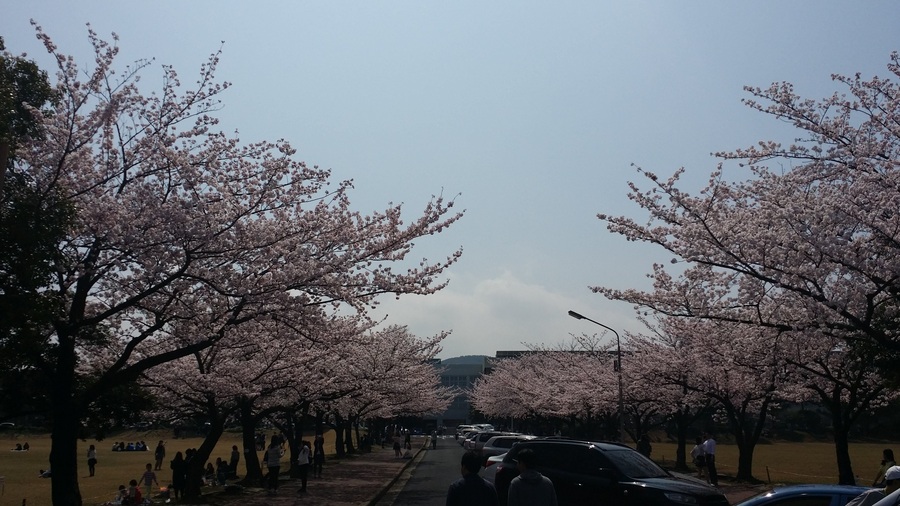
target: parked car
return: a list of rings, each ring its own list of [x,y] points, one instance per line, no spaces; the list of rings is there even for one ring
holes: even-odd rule
[[[865,487],[842,485],[826,485],[800,485],[777,487],[740,502],[737,506],[844,506],[851,500],[870,488]]]
[[[502,505],[506,503],[510,483],[517,474],[516,455],[526,448],[534,451],[537,463],[534,468],[553,482],[560,506],[585,506],[603,504],[622,506],[681,506],[685,505],[728,506],[728,501],[722,492],[693,477],[682,475],[673,475],[631,448],[621,444],[558,439],[535,439],[516,443],[497,466],[494,483]]]
[[[467,449],[468,440],[480,432],[477,430],[469,430],[464,432],[463,432],[459,439],[459,443],[463,448]]]
[[[461,424],[456,427],[455,438],[457,441],[461,439],[466,431],[476,430],[472,425]]]
[[[481,475],[484,479],[492,483],[494,482],[496,471],[503,459],[505,454],[496,455],[486,458],[483,464],[483,468]]]
[[[517,442],[526,440],[535,439],[535,436],[524,435],[520,434],[515,434],[513,435],[497,435],[490,438],[484,442],[483,446],[479,449],[481,453],[482,457],[488,457],[496,455],[501,455],[507,453],[512,446]]]
[[[479,432],[467,439],[465,449],[479,452],[486,442],[493,437],[506,434],[508,433],[493,431],[486,431],[482,432]]]

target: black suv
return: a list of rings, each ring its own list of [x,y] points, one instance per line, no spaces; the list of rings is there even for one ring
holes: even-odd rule
[[[515,460],[518,452],[526,448],[533,450],[537,462],[534,468],[553,482],[560,506],[590,505],[627,506],[666,506],[683,505],[706,506],[728,506],[728,501],[721,492],[694,478],[678,476],[669,473],[647,458],[627,446],[619,444],[557,439],[539,439],[516,443],[498,466],[494,480],[501,504],[505,504],[510,483],[518,473]]]

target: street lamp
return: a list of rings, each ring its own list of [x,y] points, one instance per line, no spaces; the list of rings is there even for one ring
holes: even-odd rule
[[[619,441],[623,441],[622,434],[622,428],[624,420],[623,415],[623,389],[622,366],[622,358],[619,334],[613,329],[606,325],[584,316],[574,311],[569,310],[568,315],[576,319],[589,321],[614,333],[616,337],[617,351],[616,360],[614,364],[614,369],[617,373],[618,377],[618,408],[617,412],[618,436]]]

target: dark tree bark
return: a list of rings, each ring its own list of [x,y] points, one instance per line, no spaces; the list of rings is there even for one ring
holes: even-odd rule
[[[252,411],[252,405],[248,400],[244,399],[239,404],[239,413],[242,430],[242,439],[244,463],[246,467],[246,473],[244,479],[240,482],[245,485],[258,486],[263,477],[260,464],[256,450],[256,436],[257,420]]]
[[[211,411],[209,430],[206,436],[195,454],[188,464],[187,471],[187,477],[185,485],[184,496],[186,500],[195,500],[201,498],[201,486],[206,464],[216,445],[224,432],[225,415],[214,408],[214,403],[211,403],[210,411]]]
[[[76,356],[74,350],[74,338],[60,332],[58,348],[53,381],[51,381],[52,421],[51,437],[53,442],[49,458],[50,468],[53,472],[51,482],[51,498],[54,505],[65,505],[82,506],[82,500],[78,483],[77,464],[77,443],[81,417],[74,384]]]
[[[345,439],[344,432],[345,424],[343,418],[339,415],[335,413],[335,425],[334,429],[335,433],[335,449],[337,458],[342,458],[346,455],[345,448]]]

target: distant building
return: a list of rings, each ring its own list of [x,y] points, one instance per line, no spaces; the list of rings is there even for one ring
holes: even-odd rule
[[[491,357],[479,355],[452,358],[443,360],[436,366],[441,368],[441,381],[443,386],[459,388],[460,392],[446,411],[436,418],[436,425],[454,429],[456,425],[477,422],[471,419],[471,404],[468,396],[468,392],[478,378],[487,372],[489,373]]]

